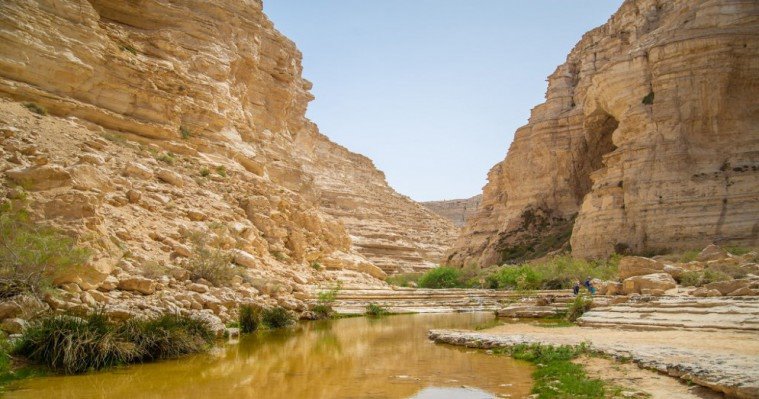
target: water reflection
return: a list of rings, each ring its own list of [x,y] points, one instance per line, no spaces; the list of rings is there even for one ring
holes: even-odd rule
[[[331,321],[304,323],[291,330],[268,332],[243,337],[238,344],[222,346],[211,353],[178,360],[134,366],[114,371],[69,377],[47,377],[23,381],[17,388],[5,395],[10,398],[210,398],[264,398],[281,399],[322,398],[326,399],[369,398],[488,398],[500,394],[509,394],[515,398],[526,396],[531,386],[529,365],[509,359],[454,347],[436,345],[427,340],[426,331],[431,328],[469,328],[492,318],[491,314],[392,315],[378,319],[356,318]]]

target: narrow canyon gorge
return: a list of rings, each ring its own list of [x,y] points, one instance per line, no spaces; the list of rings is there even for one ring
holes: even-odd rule
[[[723,397],[759,398],[756,335],[759,329],[759,4],[756,0],[625,0],[606,23],[585,33],[549,78],[544,102],[532,108],[527,124],[518,129],[504,159],[489,170],[483,192],[465,199],[418,202],[396,191],[371,159],[335,143],[306,114],[314,85],[303,77],[302,55],[294,43],[275,28],[260,0],[8,0],[0,2],[0,324],[3,341],[25,343],[46,316],[81,323],[136,326],[136,321],[183,316],[209,326],[208,341],[229,339],[200,357],[160,363],[154,370],[141,364],[107,376],[83,369],[91,384],[70,378],[32,377],[27,387],[7,392],[0,381],[0,397],[46,397],[60,389],[75,397],[103,394],[111,383],[118,397],[131,397],[134,379],[151,380],[166,396],[253,397],[269,388],[273,397],[410,397],[429,388],[459,389],[429,398],[455,397],[481,389],[506,397],[542,398],[539,376],[544,364],[516,351],[532,345],[579,349],[571,360],[591,371],[617,359],[668,375],[658,397],[696,398],[695,387]],[[291,325],[285,334],[270,326],[253,333],[273,309]],[[620,370],[618,397],[644,397]],[[0,345],[0,380],[4,359],[18,367],[17,353]],[[188,370],[201,376],[202,390],[188,383]],[[256,326],[245,332],[245,313]],[[639,370],[650,383],[655,372]],[[506,365],[511,375],[492,371]]]

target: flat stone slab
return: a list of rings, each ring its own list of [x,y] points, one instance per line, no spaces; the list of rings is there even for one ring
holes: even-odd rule
[[[741,352],[739,344],[727,351],[723,348],[703,349],[686,345],[681,346],[676,341],[669,344],[662,344],[650,339],[638,342],[625,339],[634,336],[635,332],[626,332],[617,339],[585,340],[584,334],[560,334],[556,334],[560,329],[552,329],[548,332],[538,332],[531,328],[526,328],[527,332],[523,334],[513,334],[446,330],[431,330],[428,337],[435,342],[483,349],[513,346],[519,344],[574,345],[586,342],[591,350],[615,357],[631,359],[641,367],[654,370],[722,392],[731,397],[744,398],[759,398],[759,357],[753,347]],[[604,335],[604,330],[608,331],[609,336],[620,332],[595,327],[593,333]],[[755,341],[759,336],[754,334],[741,336],[747,342]],[[703,340],[715,339],[713,334],[704,332]],[[692,339],[697,333],[689,332],[683,339]],[[590,330],[571,326],[565,330]],[[659,334],[652,332],[636,332],[640,334]],[[511,330],[519,327],[510,326]]]

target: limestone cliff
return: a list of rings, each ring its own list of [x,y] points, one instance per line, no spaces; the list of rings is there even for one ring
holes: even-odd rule
[[[0,127],[3,131],[2,148],[3,192],[14,201],[27,196],[36,217],[66,230],[95,251],[92,262],[82,274],[69,276],[71,293],[90,292],[111,278],[124,279],[155,274],[155,264],[173,273],[161,285],[182,291],[181,260],[191,254],[191,238],[199,233],[219,248],[233,255],[236,263],[246,269],[245,291],[228,293],[282,302],[292,308],[302,308],[303,287],[348,277],[359,284],[378,285],[387,272],[428,267],[438,260],[454,238],[455,226],[392,190],[372,162],[329,141],[305,116],[311,83],[301,77],[301,55],[292,42],[276,31],[263,12],[261,1],[164,1],[62,0],[14,1],[0,2],[0,98]],[[178,299],[171,306],[196,306]]]
[[[459,227],[463,227],[468,219],[477,211],[482,199],[482,195],[477,195],[467,199],[462,199],[422,202],[421,204],[435,213],[449,220],[455,225]]]
[[[587,32],[549,79],[546,101],[533,109],[528,124],[519,129],[504,161],[491,168],[478,212],[468,223],[448,259],[457,264],[473,261],[483,265],[541,255],[566,246],[570,235],[573,254],[583,257],[605,256],[615,252],[643,252],[702,247],[711,241],[755,246],[759,239],[759,98],[759,2],[748,0],[673,1],[655,0],[626,0],[605,25]]]

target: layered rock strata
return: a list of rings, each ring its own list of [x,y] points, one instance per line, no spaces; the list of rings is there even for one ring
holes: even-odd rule
[[[504,161],[491,168],[478,212],[470,220],[447,260],[455,264],[475,262],[482,266],[540,256],[557,249],[570,248],[577,257],[601,257],[617,252],[643,252],[702,247],[711,242],[758,245],[759,233],[759,102],[755,94],[759,89],[759,3],[747,0],[696,1],[627,0],[606,24],[587,32],[549,79],[546,101],[533,109],[528,124],[519,129]]]
[[[301,77],[301,55],[292,42],[276,31],[264,14],[261,1],[148,1],[136,3],[102,0],[36,1],[11,1],[0,4],[0,96],[46,109],[52,115],[64,118],[38,117],[3,103],[3,123],[16,133],[5,142],[7,179],[3,188],[34,180],[32,199],[41,217],[69,230],[73,235],[111,237],[121,230],[123,249],[96,248],[96,259],[102,259],[101,275],[108,274],[119,260],[118,251],[140,256],[133,263],[138,269],[147,261],[171,262],[165,255],[154,255],[156,242],[168,247],[187,244],[187,231],[223,225],[230,236],[225,248],[238,247],[247,254],[238,257],[255,268],[266,263],[284,271],[309,267],[359,271],[381,279],[388,272],[433,266],[452,241],[456,228],[392,189],[370,161],[331,142],[305,116],[311,83]]]
[[[437,201],[433,201],[421,202],[422,205],[439,215],[449,220],[455,225],[459,227],[463,227],[467,221],[477,210],[482,200],[482,195],[477,195],[467,199],[461,199]]]

